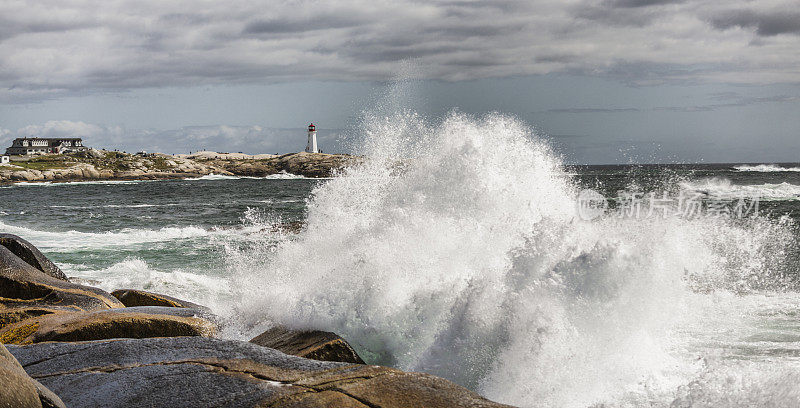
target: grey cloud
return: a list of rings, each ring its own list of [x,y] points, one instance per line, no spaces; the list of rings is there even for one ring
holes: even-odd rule
[[[658,15],[655,11],[641,7],[629,7],[618,6],[610,4],[595,5],[583,6],[575,8],[574,14],[577,18],[605,24],[613,26],[619,26],[624,27],[628,26],[637,27],[643,27],[651,23]]]
[[[15,37],[28,34],[55,33],[59,33],[97,26],[89,22],[72,22],[47,20],[28,23],[21,23],[8,18],[12,16],[0,16],[0,43]]]
[[[485,56],[483,57],[478,57],[468,58],[458,57],[450,59],[443,64],[450,66],[475,67],[490,67],[494,66],[495,62],[491,57]]]
[[[604,3],[610,7],[619,8],[632,8],[654,6],[672,4],[677,4],[684,3],[685,0],[611,0]]]
[[[208,23],[213,21],[213,17],[197,13],[172,13],[159,16],[159,20],[170,23],[174,24],[193,25],[198,25]]]
[[[615,80],[633,86],[642,86],[666,84],[675,84],[682,85],[697,84],[720,73],[741,71],[741,68],[732,63],[694,64],[660,63],[641,61],[630,61],[623,60],[611,62],[605,67],[588,71],[584,69],[572,70],[574,74],[599,76]]]
[[[290,34],[311,31],[355,27],[369,22],[369,20],[360,16],[327,14],[329,15],[316,15],[310,16],[304,19],[288,18],[276,18],[264,20],[258,20],[252,21],[246,24],[243,30],[243,34]]]
[[[717,92],[709,94],[710,99],[721,100],[727,100],[736,99],[741,97],[739,93],[737,92],[729,91],[725,91],[727,92]]]
[[[517,23],[501,22],[493,24],[478,24],[461,22],[460,24],[449,24],[435,25],[425,28],[422,32],[426,34],[430,34],[434,35],[438,38],[443,38],[464,39],[472,37],[495,37],[508,35],[513,32],[518,32],[523,29],[525,25],[521,23]]]
[[[800,15],[797,11],[779,10],[767,12],[762,12],[751,10],[738,10],[723,13],[710,18],[710,22],[715,28],[723,30],[736,27],[743,28],[755,28],[758,35],[763,36],[775,36],[781,34],[793,34],[800,35]]]
[[[539,62],[571,63],[575,61],[580,58],[578,55],[570,54],[563,54],[555,53],[551,54],[543,53],[535,56],[535,60]]]
[[[462,50],[458,47],[450,45],[435,46],[415,47],[393,47],[381,46],[363,49],[355,48],[347,52],[347,55],[358,61],[375,62],[383,62],[387,61],[392,62],[418,58],[431,55],[442,55]]]
[[[658,107],[652,109],[655,111],[678,112],[703,112],[712,111],[717,108],[732,105],[708,105],[704,106],[672,106]]]
[[[736,93],[729,92],[719,95],[712,95],[712,99],[723,99],[727,100],[734,99],[732,102],[703,105],[683,106],[664,106],[649,108],[560,108],[544,111],[544,113],[568,113],[572,114],[589,113],[615,113],[638,112],[650,111],[683,112],[704,112],[713,111],[721,108],[740,107],[766,103],[775,103],[792,102],[800,100],[800,97],[787,95],[778,95],[763,97],[741,97]]]
[[[550,109],[545,112],[552,113],[611,113],[634,112],[638,112],[641,110],[637,108],[561,108],[557,109]]]
[[[572,73],[609,78],[634,86],[681,82],[726,81],[740,83],[800,82],[800,53],[789,54],[771,46],[769,35],[798,32],[800,25],[796,12],[777,13],[748,1],[749,12],[730,12],[730,5],[686,0],[586,0],[578,4],[556,0],[542,0],[534,4],[523,0],[406,2],[391,0],[364,3],[349,0],[260,4],[244,0],[210,3],[195,12],[182,0],[167,2],[152,0],[112,3],[97,8],[85,3],[42,0],[33,4],[0,1],[0,103],[20,103],[62,96],[152,87],[275,82],[305,80],[384,81],[395,77],[404,59],[413,59],[421,68],[421,78],[449,81],[556,73]],[[754,27],[762,36],[764,46],[754,47],[744,42],[730,27]],[[789,37],[782,49],[800,48],[800,38]],[[709,41],[696,41],[699,35]]]

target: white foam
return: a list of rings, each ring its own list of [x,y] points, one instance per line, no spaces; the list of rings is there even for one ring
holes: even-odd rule
[[[314,179],[305,176],[288,173],[282,170],[281,172],[263,177],[245,176],[224,175],[212,174],[206,175],[196,178],[188,178],[185,180],[227,180],[250,179],[267,179],[265,180],[276,179],[284,180],[291,179]]]
[[[50,208],[61,208],[82,209],[105,208],[140,208],[163,207],[171,207],[183,205],[176,203],[167,203],[165,204],[131,204],[127,205],[121,204],[110,204],[94,206],[85,206],[63,205],[51,205]]]
[[[785,182],[775,184],[769,183],[753,185],[742,185],[732,183],[729,179],[721,178],[710,178],[699,180],[685,182],[681,183],[681,188],[685,190],[701,193],[715,198],[726,199],[752,198],[756,197],[768,200],[796,200],[800,199],[800,185],[793,184]]]
[[[734,166],[733,168],[738,171],[745,172],[800,172],[800,167],[781,167],[776,165],[770,164],[760,164],[758,165],[742,165]]]
[[[95,270],[88,268],[84,265],[62,265],[65,273],[78,282],[82,281],[110,292],[117,289],[141,289],[176,297],[210,307],[218,313],[225,313],[232,302],[228,280],[220,276],[213,276],[192,271],[178,269],[167,271],[160,271],[152,268],[143,260],[136,258],[130,258],[103,269]]]
[[[49,252],[69,252],[78,249],[123,248],[139,244],[152,243],[191,238],[202,237],[223,232],[193,226],[185,227],[166,227],[158,229],[138,229],[126,228],[118,231],[97,233],[76,231],[48,231],[16,226],[0,222],[0,229],[6,232],[22,236],[37,246]]]
[[[50,181],[34,182],[17,182],[13,184],[1,187],[3,188],[22,187],[48,187],[61,186],[84,185],[108,185],[129,184],[133,184],[157,181],[158,180],[96,180],[92,181],[79,181],[57,182]]]
[[[256,177],[235,176],[231,175],[209,174],[200,177],[192,178],[187,178],[184,180],[191,180],[195,181],[200,180],[234,180],[248,178],[254,178]]]
[[[310,178],[305,176],[284,172],[286,171],[281,171],[281,172],[263,177],[265,179],[283,179],[281,180],[290,179],[316,179],[314,178]]]

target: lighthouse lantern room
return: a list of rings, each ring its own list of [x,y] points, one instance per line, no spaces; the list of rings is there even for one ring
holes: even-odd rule
[[[314,153],[318,153],[315,124],[311,123],[308,127],[308,140],[305,152]]]

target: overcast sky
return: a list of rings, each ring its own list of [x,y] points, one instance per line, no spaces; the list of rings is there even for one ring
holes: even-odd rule
[[[414,108],[434,118],[454,109],[477,114],[498,110],[516,116],[544,135],[570,162],[587,163],[699,161],[714,162],[800,162],[800,1],[593,0],[589,1],[329,1],[30,1],[0,0],[0,143],[22,135],[73,135],[99,147],[172,152],[206,149],[271,153],[295,151],[304,147],[302,128],[311,120],[319,124],[321,145],[330,152],[347,150],[339,141],[353,133],[359,116],[394,77],[412,77]]]

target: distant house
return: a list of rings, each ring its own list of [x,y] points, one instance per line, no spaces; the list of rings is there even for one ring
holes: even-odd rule
[[[88,147],[84,146],[81,138],[50,138],[27,137],[14,139],[12,146],[6,149],[6,155],[24,155],[69,153],[88,150]]]
[[[0,157],[0,164],[5,164],[10,162],[10,160],[9,156],[5,155],[1,156]]]

